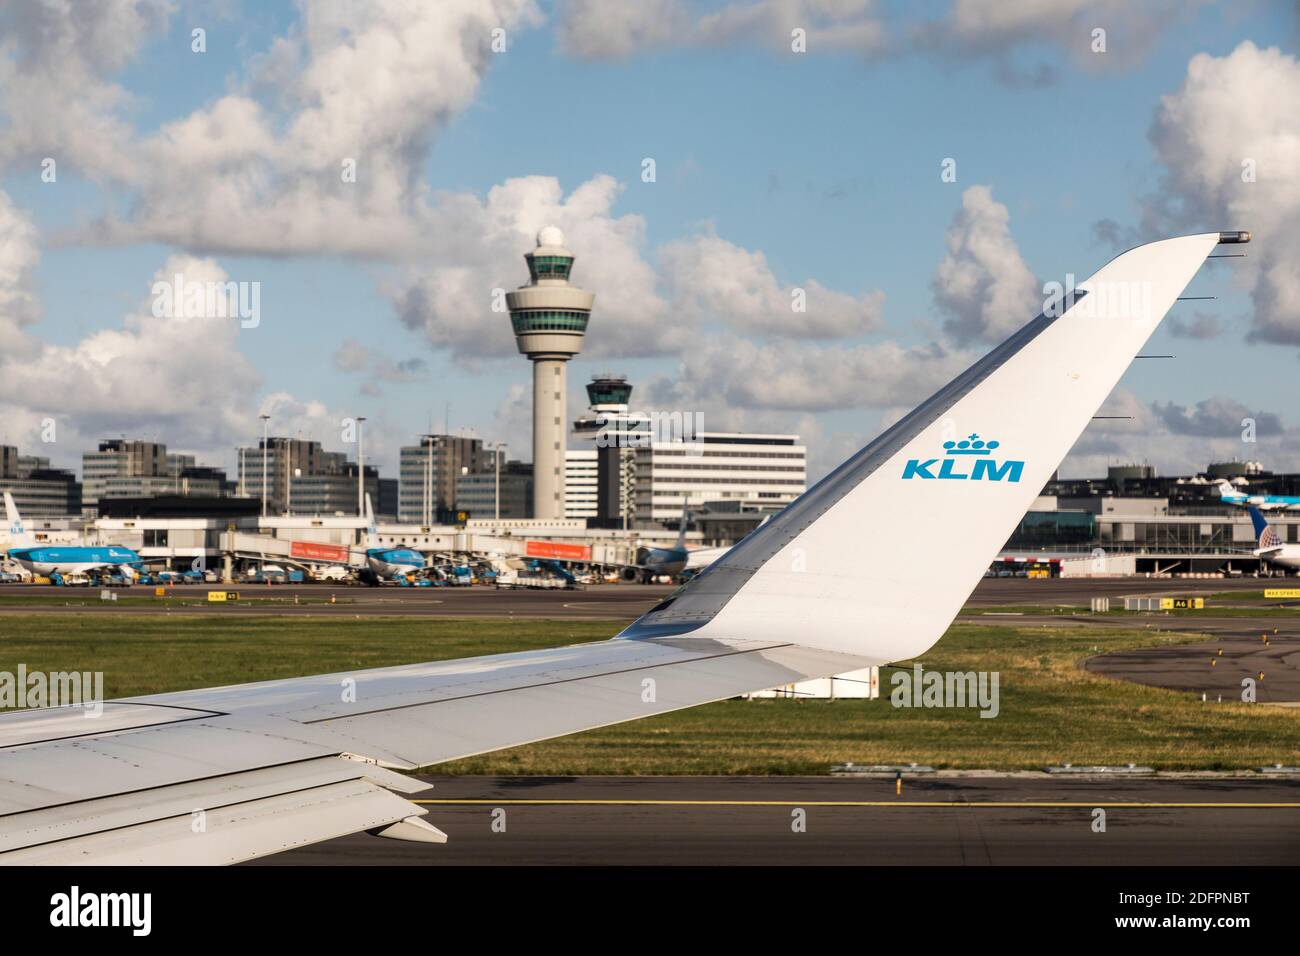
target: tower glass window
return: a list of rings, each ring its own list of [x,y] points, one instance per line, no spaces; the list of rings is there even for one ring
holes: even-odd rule
[[[534,282],[541,278],[549,278],[568,279],[573,261],[573,257],[561,256],[526,256],[531,276]]]
[[[567,331],[584,333],[589,319],[589,313],[571,310],[517,310],[510,314],[515,334],[545,331]]]

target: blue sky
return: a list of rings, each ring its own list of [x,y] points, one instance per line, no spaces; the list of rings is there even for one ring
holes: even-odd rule
[[[1169,158],[1150,134],[1163,97],[1179,94],[1196,53],[1227,63],[1245,40],[1294,62],[1294,16],[1280,4],[1206,4],[1140,33],[1121,21],[1109,32],[1118,66],[1093,66],[1068,47],[1086,46],[1086,14],[1025,28],[1025,35],[957,39],[938,51],[920,52],[901,43],[884,55],[829,43],[798,57],[743,29],[716,29],[708,40],[662,38],[630,53],[575,52],[565,33],[584,10],[576,4],[539,6],[536,22],[509,26],[507,52],[489,56],[469,94],[422,124],[412,187],[423,195],[485,198],[493,188],[518,177],[555,177],[566,194],[604,174],[622,186],[605,220],[643,219],[644,236],[630,243],[665,285],[660,248],[708,234],[763,257],[778,288],[814,281],[850,299],[883,292],[882,322],[822,343],[830,351],[877,343],[983,351],[988,341],[953,342],[932,285],[966,189],[984,185],[1007,212],[1009,236],[1030,274],[1040,281],[1089,274],[1119,250],[1097,236],[1097,222],[1112,221],[1125,239],[1153,238],[1172,223],[1164,204],[1187,206],[1192,231],[1263,226],[1208,218],[1219,210],[1171,187]],[[179,411],[166,373],[138,384],[155,405],[102,392],[100,408],[66,410],[71,438],[41,452],[69,464],[95,436],[148,434],[230,466],[235,443],[257,437],[259,403],[274,392],[291,395],[298,410],[273,420],[335,446],[327,421],[362,413],[376,423],[376,453],[392,474],[396,448],[451,410],[452,423],[524,451],[528,427],[510,393],[529,380],[526,361],[507,352],[467,355],[430,332],[457,317],[432,315],[423,328],[401,321],[389,288],[456,264],[460,237],[444,233],[427,249],[348,251],[324,235],[318,247],[241,240],[219,250],[207,239],[138,214],[152,176],[114,175],[74,133],[38,129],[31,141],[5,152],[0,187],[37,229],[39,258],[27,280],[40,300],[39,319],[22,327],[31,347],[95,352],[86,340],[140,309],[155,274],[171,254],[212,258],[230,277],[261,282],[264,322],[231,346],[256,374],[242,405],[219,393]],[[296,5],[202,3],[175,7],[154,30],[131,33],[139,45],[122,69],[88,68],[87,77],[125,93],[123,154],[234,91],[288,124],[294,110],[276,107],[274,87],[250,82],[275,46],[301,29]],[[1232,281],[1237,259],[1203,269],[1189,293],[1221,296],[1196,308],[1222,320],[1220,334],[1196,340],[1161,330],[1150,351],[1177,353],[1176,361],[1140,363],[1121,386],[1140,402],[1188,406],[1216,398],[1278,416],[1283,429],[1267,447],[1240,450],[1277,468],[1299,469],[1293,427],[1295,343],[1247,340],[1255,320],[1249,280]],[[780,334],[755,337],[737,320],[708,314],[667,354],[580,355],[569,368],[574,412],[587,376],[607,368],[627,373],[654,396],[698,396],[706,420],[754,428],[791,427],[808,435],[816,471],[867,439],[917,395],[813,409],[798,401],[755,408],[683,384],[690,342],[752,339],[780,345]],[[1167,471],[1235,452],[1229,428],[1207,424],[1205,434],[1170,433],[1154,415],[1148,429],[1103,436],[1076,463],[1087,472],[1109,460],[1150,459]],[[579,259],[574,279],[598,294],[588,344],[638,306],[622,300],[614,317],[601,309],[611,295],[590,280],[603,249],[572,244]],[[421,359],[417,374],[363,376],[341,369],[335,356],[349,341],[390,362]],[[9,394],[8,441],[28,446],[44,407]],[[918,15],[891,4],[868,11],[899,32],[918,20],[951,17],[946,3]],[[1041,64],[1055,68],[1055,79],[1038,85],[1006,81],[1000,68]],[[82,157],[62,165],[57,184],[40,182],[38,159],[61,151]],[[516,285],[525,279],[522,240],[493,276]],[[105,236],[87,227],[106,215],[140,227]],[[1285,131],[1295,112],[1281,105],[1259,128]],[[462,325],[508,322],[485,308],[460,315]],[[197,426],[198,405],[222,407],[221,426]],[[719,11],[719,5],[677,3],[673,9],[698,19]],[[675,323],[682,301],[665,291],[662,323]],[[207,53],[189,51],[192,27],[206,28]],[[957,182],[940,182],[940,161],[956,158]],[[642,158],[656,159],[657,182],[640,181]],[[185,210],[183,182],[167,197],[169,210]],[[204,341],[197,331],[187,362],[201,362]],[[40,367],[83,369],[65,355]],[[7,50],[17,57],[24,36],[15,28]],[[790,315],[789,341],[799,341],[798,315]],[[466,268],[484,268],[480,249]]]

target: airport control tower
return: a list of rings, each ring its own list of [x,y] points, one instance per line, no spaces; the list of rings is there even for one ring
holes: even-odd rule
[[[533,447],[534,519],[557,519],[565,516],[566,398],[566,362],[580,351],[595,296],[568,283],[575,255],[564,247],[564,236],[558,228],[549,225],[538,232],[536,249],[525,256],[532,281],[506,296],[519,351],[533,361]]]

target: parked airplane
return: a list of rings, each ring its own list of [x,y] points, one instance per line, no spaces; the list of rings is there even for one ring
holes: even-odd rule
[[[1287,544],[1273,527],[1269,525],[1260,510],[1253,504],[1247,507],[1253,524],[1258,546],[1253,553],[1262,560],[1286,569],[1300,570],[1300,544]]]
[[[427,562],[423,553],[407,548],[385,548],[380,546],[370,497],[367,493],[365,497],[366,516],[369,521],[364,540],[365,554],[368,569],[374,577],[375,582],[389,581],[404,585],[413,584],[413,575],[426,568]]]
[[[60,584],[65,576],[97,572],[112,571],[129,580],[133,580],[142,566],[142,558],[131,549],[112,546],[80,546],[37,543],[26,531],[12,494],[6,490],[3,495],[9,531],[8,557],[33,574],[50,578]]]
[[[684,570],[690,572],[701,572],[737,545],[705,547],[688,550],[687,559]],[[768,522],[774,516],[768,513],[756,528],[760,528]]]
[[[1249,494],[1238,489],[1226,480],[1220,480],[1218,484],[1218,492],[1222,500],[1228,503],[1241,506],[1249,505],[1257,507],[1263,510],[1286,509],[1300,509],[1300,496],[1293,496]]]
[[[699,575],[610,640],[496,655],[150,695],[105,703],[100,721],[86,722],[82,706],[0,715],[3,769],[0,775],[0,862],[17,864],[232,863],[362,831],[411,842],[442,843],[448,836],[423,819],[430,809],[404,797],[428,788],[422,780],[397,772],[663,713],[762,689],[920,657],[944,635],[996,554],[1217,243],[1249,241],[1248,233],[1196,234],[1147,244],[1122,253],[1081,284],[1065,306],[1046,310],[884,432]],[[863,537],[888,562],[862,560]],[[1141,286],[1142,296],[1109,296],[1109,291]],[[196,811],[204,812],[206,827],[189,825]],[[943,560],[935,561],[936,538],[944,539]],[[954,422],[968,438],[950,435]]]
[[[670,548],[647,546],[640,547],[636,549],[635,563],[624,568],[621,573],[625,580],[639,580],[646,584],[661,576],[675,578],[687,567],[688,552],[685,546],[685,536],[690,520],[689,506],[684,503],[679,528],[679,532],[676,544]]]

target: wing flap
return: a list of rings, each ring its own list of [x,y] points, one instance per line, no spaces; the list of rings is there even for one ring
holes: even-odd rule
[[[413,793],[427,788],[422,782],[357,760],[330,757],[105,798],[78,802],[12,815],[0,831],[0,861],[9,864],[70,864],[90,861],[99,864],[187,864],[232,863],[329,838],[385,826],[422,814],[426,811],[390,791]]]

